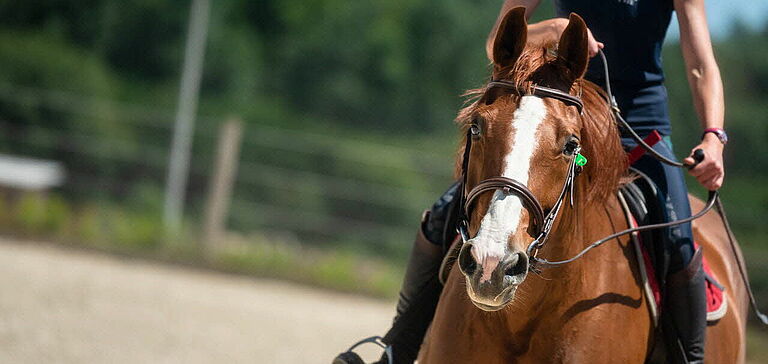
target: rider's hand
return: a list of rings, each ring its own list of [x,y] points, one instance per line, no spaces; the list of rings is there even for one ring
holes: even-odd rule
[[[604,48],[604,44],[602,42],[598,42],[594,37],[591,31],[588,28],[588,44],[589,56],[590,58],[596,56],[599,50]],[[569,19],[565,18],[556,18],[557,24],[557,38],[559,39],[562,34],[569,23]]]
[[[592,32],[588,28],[588,38],[589,58],[593,57],[597,55],[598,51],[604,48],[604,44],[601,42],[596,41],[596,40],[593,36]]]
[[[711,133],[706,133],[701,143],[692,149],[691,156],[684,159],[684,163],[689,164],[696,163],[692,157],[693,153],[696,149],[702,149],[704,152],[704,160],[694,168],[690,169],[689,173],[696,178],[699,183],[707,189],[711,191],[719,189],[722,185],[724,177],[723,152],[723,145],[717,137]]]

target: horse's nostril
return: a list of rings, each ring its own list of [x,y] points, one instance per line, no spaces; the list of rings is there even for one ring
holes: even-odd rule
[[[511,255],[505,263],[504,275],[509,276],[518,276],[527,273],[528,267],[528,258],[523,252],[519,252]]]
[[[465,275],[470,276],[476,271],[477,267],[477,263],[474,258],[470,251],[472,246],[471,244],[465,243],[460,252],[459,257],[459,268]]]

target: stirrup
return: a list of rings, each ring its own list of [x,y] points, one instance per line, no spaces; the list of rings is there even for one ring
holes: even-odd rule
[[[387,345],[382,341],[382,337],[378,336],[373,336],[368,338],[367,338],[360,341],[351,346],[347,351],[337,356],[334,360],[332,364],[365,364],[361,357],[352,350],[363,344],[372,343],[384,349],[388,364],[393,364],[392,347],[391,345]]]

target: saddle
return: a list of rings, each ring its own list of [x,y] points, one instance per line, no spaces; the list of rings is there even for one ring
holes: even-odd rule
[[[651,230],[633,234],[632,239],[639,265],[643,287],[648,300],[654,323],[658,325],[663,299],[666,294],[665,288],[666,277],[669,270],[671,253],[668,230],[664,228]],[[624,208],[629,225],[633,227],[669,221],[669,216],[655,183],[647,176],[641,172],[631,168],[629,169],[636,177],[633,181],[622,186],[619,190],[619,199]],[[703,258],[703,268],[706,275],[707,311],[707,320],[712,323],[723,317],[727,311],[727,302],[725,298],[725,288],[717,281],[709,267],[706,258]]]

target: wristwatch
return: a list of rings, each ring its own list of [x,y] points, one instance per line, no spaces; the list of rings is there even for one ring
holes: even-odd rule
[[[721,143],[725,145],[728,141],[728,137],[727,134],[724,129],[720,128],[708,128],[703,131],[702,136],[702,140],[707,133],[711,133],[715,134],[717,138],[721,141]]]

